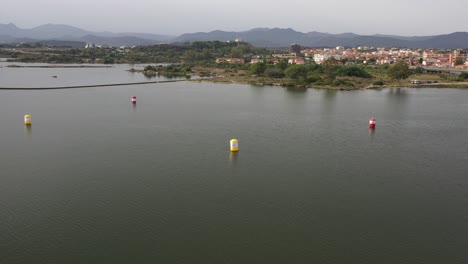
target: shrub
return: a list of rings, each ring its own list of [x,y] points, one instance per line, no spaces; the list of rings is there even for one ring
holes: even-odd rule
[[[462,77],[464,79],[468,79],[468,72],[464,72],[462,73],[461,73],[459,77]]]
[[[368,72],[361,68],[357,66],[341,66],[337,71],[337,75],[340,76],[356,77],[365,78],[371,78],[371,76]]]
[[[147,65],[146,67],[145,65],[144,71],[157,71],[157,68],[156,67],[151,65]]]
[[[249,68],[249,72],[250,70],[253,74],[260,75],[264,74],[265,71],[267,67],[265,63],[254,63],[256,64],[252,64]]]
[[[283,71],[279,68],[269,68],[265,70],[265,74],[267,77],[276,78],[283,78],[285,75]]]
[[[307,71],[304,65],[294,64],[289,66],[288,67],[284,72],[286,75],[292,79],[297,79],[301,77],[305,77],[307,75]]]
[[[308,74],[306,79],[307,83],[314,83],[322,79],[320,73],[316,72],[312,72]]]
[[[322,79],[317,81],[313,84],[317,85],[322,86],[328,85],[331,85],[333,81],[333,79]]]
[[[414,73],[419,74],[423,73],[424,72],[424,68],[418,66],[418,68],[417,66],[414,70]]]

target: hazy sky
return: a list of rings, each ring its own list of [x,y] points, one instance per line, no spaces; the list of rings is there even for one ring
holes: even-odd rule
[[[283,1],[265,0],[133,0],[2,0],[0,7],[0,23],[13,23],[22,28],[29,28],[48,23],[73,25],[90,31],[139,32],[176,35],[183,33],[218,30],[233,31],[248,30],[257,27],[271,27],[291,28],[303,32],[316,31],[334,33],[352,32],[362,34],[428,35],[450,33],[457,31],[468,31],[468,0],[429,1],[425,0],[327,0],[323,1],[307,0],[289,0]]]

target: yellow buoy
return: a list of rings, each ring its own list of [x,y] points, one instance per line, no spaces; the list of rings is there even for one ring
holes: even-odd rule
[[[237,152],[238,150],[238,140],[236,139],[231,139],[230,142],[230,148],[231,152]]]
[[[31,123],[31,115],[27,114],[24,116],[24,124],[27,125],[31,125],[32,121]]]

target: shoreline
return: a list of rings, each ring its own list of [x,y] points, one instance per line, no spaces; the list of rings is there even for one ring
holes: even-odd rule
[[[190,80],[193,81],[205,81],[215,83],[224,83],[228,84],[231,83],[252,85],[259,86],[272,86],[291,87],[307,89],[317,89],[340,90],[350,91],[353,90],[379,89],[388,88],[449,88],[468,89],[468,82],[439,83],[436,83],[420,85],[408,83],[396,83],[380,85],[367,84],[357,85],[353,87],[349,86],[341,86],[319,85],[308,84],[306,85],[296,84],[292,84],[290,80],[261,78],[255,77],[254,78],[250,77],[238,76],[215,76],[211,78],[202,79],[198,80]]]
[[[205,79],[190,80],[188,81],[201,82],[207,82],[225,84],[241,84],[259,86],[278,86],[287,88],[288,87],[307,89],[317,89],[338,90],[342,91],[363,90],[374,90],[390,88],[447,88],[468,89],[468,82],[460,83],[444,83],[420,85],[405,84],[397,85],[385,85],[377,86],[379,85],[374,85],[359,87],[335,86],[320,86],[306,85],[308,86],[301,85],[297,85],[293,86],[280,83],[265,83],[259,82],[255,83],[247,82],[241,82],[233,80],[219,80],[209,78]]]
[[[104,66],[98,65],[100,66],[86,65],[45,65],[41,66],[37,65],[26,66],[22,65],[16,65],[12,64],[14,65],[8,65],[4,67],[9,68],[112,68],[115,66]]]
[[[98,84],[88,85],[80,85],[53,87],[0,87],[0,90],[41,90],[64,89],[102,87],[130,85],[152,84],[163,83],[187,81],[204,82],[232,84],[241,84],[259,86],[277,86],[301,89],[321,89],[345,91],[375,89],[373,90],[388,88],[445,88],[468,89],[468,82],[442,82],[426,84],[415,84],[400,82],[394,82],[382,85],[377,85],[371,84],[377,79],[347,78],[341,78],[347,81],[353,86],[347,85],[340,85],[336,86],[330,85],[298,84],[293,79],[281,78],[270,78],[253,75],[247,71],[241,71],[232,72],[225,69],[212,67],[194,66],[191,71],[183,74],[179,73],[163,72],[162,76],[166,75],[185,76],[186,79],[171,80],[163,81],[155,81],[128,83]],[[115,66],[97,65],[43,65],[39,66],[33,65],[29,66],[25,65],[10,65],[5,67],[18,68],[112,68]],[[146,72],[142,70],[129,69],[128,71],[155,76],[161,74],[157,72]],[[200,77],[201,78],[191,79],[192,76]]]
[[[104,87],[119,86],[138,85],[181,82],[205,82],[225,84],[240,84],[258,86],[272,86],[288,88],[307,89],[337,90],[342,91],[365,90],[376,90],[390,88],[445,88],[464,89],[468,89],[468,81],[461,84],[457,83],[442,83],[420,86],[422,85],[384,85],[380,86],[356,87],[350,87],[342,86],[338,87],[334,86],[304,86],[300,85],[290,86],[279,83],[256,83],[240,82],[233,80],[218,79],[214,78],[184,79],[173,80],[151,81],[145,82],[123,83],[102,84],[84,85],[65,86],[49,87],[0,87],[0,90],[51,90],[70,89],[85,88]]]
[[[412,84],[407,80],[400,82],[394,82],[382,85],[374,85],[375,79],[349,78],[342,78],[350,81],[355,86],[345,86],[347,85],[339,86],[325,85],[303,84],[296,84],[293,79],[260,77],[244,71],[234,72],[226,72],[224,69],[207,67],[194,67],[192,74],[196,75],[202,73],[210,73],[212,77],[199,81],[207,81],[215,83],[232,83],[253,85],[260,86],[273,86],[290,87],[308,89],[308,88],[315,89],[342,90],[344,91],[374,89],[393,88],[451,88],[468,89],[468,82],[442,82],[420,85],[422,84]]]
[[[70,89],[84,88],[105,87],[118,86],[139,85],[152,84],[163,83],[180,82],[185,81],[189,81],[187,80],[181,79],[179,80],[173,80],[151,81],[145,82],[123,83],[106,84],[84,85],[69,86],[47,87],[0,87],[0,90],[51,90]]]

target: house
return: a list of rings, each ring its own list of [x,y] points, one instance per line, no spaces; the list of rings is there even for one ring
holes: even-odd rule
[[[332,55],[320,53],[316,53],[315,55],[314,53],[314,60],[317,64],[321,64],[324,61],[331,57],[334,57],[335,60],[341,60],[341,56],[339,55]]]
[[[288,60],[288,64],[298,64],[303,65],[305,64],[305,60],[302,58],[292,58]]]
[[[435,80],[419,80],[415,79],[417,80],[412,80],[410,81],[412,85],[413,84],[428,84],[437,83],[437,81]]]
[[[452,54],[450,54],[449,58],[449,62],[453,68],[455,66],[458,64],[459,65],[464,64],[464,63],[468,58],[468,51],[466,50],[456,49],[458,50],[454,50]]]
[[[314,50],[310,49],[306,49],[302,51],[302,54],[306,57],[313,57],[314,53]]]
[[[254,58],[252,59],[251,60],[250,64],[261,63],[265,62],[264,61],[264,59]]]
[[[217,58],[216,61],[216,63],[222,63],[239,64],[243,64],[245,63],[244,59],[236,58]]]

